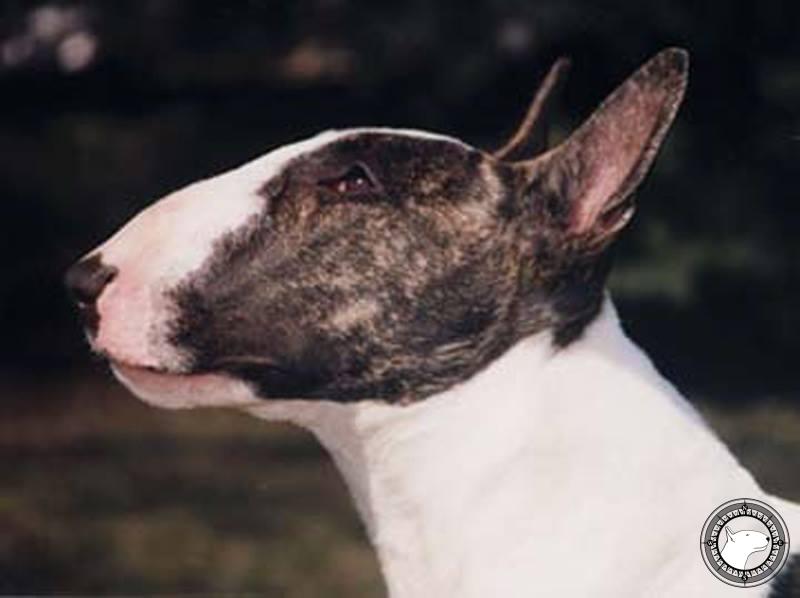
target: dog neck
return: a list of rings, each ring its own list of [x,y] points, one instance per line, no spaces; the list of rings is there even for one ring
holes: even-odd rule
[[[258,408],[257,416],[290,419],[312,430],[331,454],[345,477],[378,555],[392,598],[443,597],[554,595],[564,587],[565,576],[578,595],[619,595],[620,588],[651,590],[670,579],[652,579],[654,570],[672,572],[663,562],[673,558],[683,581],[695,574],[716,589],[693,544],[690,562],[682,562],[673,547],[689,538],[694,542],[707,515],[717,505],[736,496],[762,496],[755,483],[705,425],[690,405],[659,375],[644,354],[624,336],[610,300],[579,341],[557,350],[545,334],[521,341],[477,376],[445,392],[406,407],[365,401],[348,405],[290,401]],[[636,540],[666,516],[673,520],[661,536],[647,539],[648,550],[635,549]]]

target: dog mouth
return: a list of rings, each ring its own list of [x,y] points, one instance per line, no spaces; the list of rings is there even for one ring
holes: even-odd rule
[[[180,372],[154,366],[133,364],[125,361],[109,358],[108,363],[113,374],[125,384],[136,388],[156,390],[195,382],[201,380],[204,374],[191,372]]]
[[[176,370],[148,365],[135,364],[110,357],[108,361],[113,375],[137,397],[154,406],[168,408],[235,406],[247,407],[259,404],[262,400],[253,393],[250,385],[229,372],[218,370]]]
[[[195,373],[184,367],[169,367],[165,365],[158,365],[140,362],[116,355],[112,352],[100,347],[91,338],[89,339],[92,352],[99,360],[108,364],[112,370],[145,375],[171,377],[189,376]]]
[[[292,398],[307,390],[302,385],[316,384],[316,378],[304,372],[299,372],[268,357],[243,355],[219,357],[199,363],[188,361],[173,366],[148,363],[137,363],[106,352],[98,352],[101,357],[106,360],[115,378],[140,398],[156,406],[176,407],[210,405],[251,405],[269,398]]]
[[[202,366],[170,368],[171,367],[135,363],[101,352],[100,356],[107,361],[113,371],[120,374],[129,379],[155,381],[160,379],[165,380],[181,380],[188,381],[209,376],[230,376],[244,370],[253,369],[259,369],[279,372],[283,369],[272,359],[261,357],[246,356],[226,357],[217,359],[210,363]]]
[[[104,357],[112,369],[128,373],[134,373],[138,375],[160,376],[167,377],[185,377],[197,374],[193,372],[173,370],[161,367],[146,365],[141,365],[110,357]]]
[[[182,365],[170,367],[166,365],[137,362],[116,355],[108,351],[93,347],[95,353],[99,358],[107,363],[111,371],[118,380],[138,394],[137,390],[143,390],[148,393],[161,393],[168,389],[171,393],[180,388],[189,388],[218,373],[206,370],[202,371]]]

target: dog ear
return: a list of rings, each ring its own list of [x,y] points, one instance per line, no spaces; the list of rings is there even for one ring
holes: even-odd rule
[[[529,106],[525,116],[517,129],[501,148],[492,153],[495,158],[503,160],[519,160],[539,154],[547,148],[547,141],[549,125],[549,113],[553,103],[553,99],[562,85],[571,64],[568,58],[561,57],[553,64],[537,90]]]
[[[725,530],[727,537],[728,541],[732,542],[736,542],[733,536],[734,534],[735,533],[730,530],[729,526],[725,526]]]
[[[589,118],[562,144],[545,154],[532,160],[515,163],[515,167],[521,169],[529,197],[542,196],[549,212],[553,214],[569,235],[578,239],[580,244],[593,248],[604,247],[633,215],[633,204],[630,197],[649,169],[683,98],[688,78],[688,53],[683,50],[674,48],[662,51],[644,65],[612,93]]]

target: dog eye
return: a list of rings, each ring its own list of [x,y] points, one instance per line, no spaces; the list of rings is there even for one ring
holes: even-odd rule
[[[324,179],[319,182],[319,185],[339,195],[347,195],[365,193],[375,190],[377,186],[373,177],[367,168],[363,165],[359,163],[352,166],[345,171],[342,175],[328,179]]]

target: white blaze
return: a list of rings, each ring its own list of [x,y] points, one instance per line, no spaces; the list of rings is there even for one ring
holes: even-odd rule
[[[250,218],[262,212],[266,199],[258,193],[264,183],[278,175],[292,159],[328,143],[339,135],[329,132],[304,141],[282,147],[238,168],[215,177],[197,182],[170,194],[141,212],[106,242],[91,253],[101,253],[103,262],[118,269],[118,275],[103,293],[98,303],[100,323],[96,346],[118,360],[142,366],[161,367],[180,367],[181,358],[163,339],[164,326],[171,315],[164,294],[202,266],[212,253],[215,243],[226,234],[239,228]]]

